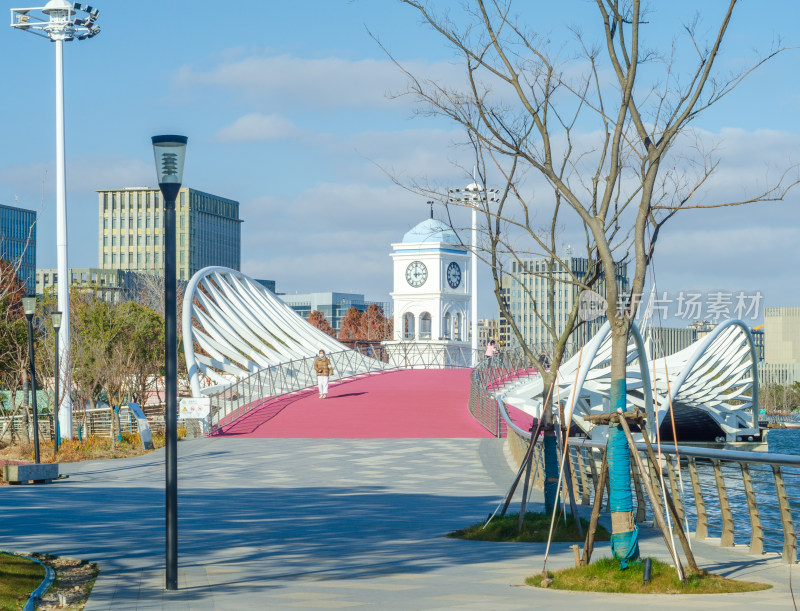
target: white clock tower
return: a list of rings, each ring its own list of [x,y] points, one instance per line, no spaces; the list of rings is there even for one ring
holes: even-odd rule
[[[471,271],[469,249],[461,242],[453,229],[443,222],[429,218],[414,227],[404,235],[402,242],[392,244],[394,279],[392,296],[394,309],[394,343],[413,342],[434,346],[460,348],[468,357],[469,339],[469,318],[471,299]]]

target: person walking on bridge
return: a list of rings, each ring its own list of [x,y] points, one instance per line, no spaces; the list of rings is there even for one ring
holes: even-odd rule
[[[329,377],[332,372],[332,366],[329,359],[325,355],[325,350],[320,349],[318,357],[314,360],[314,367],[317,377],[317,382],[319,391],[319,395],[321,399],[327,398]]]

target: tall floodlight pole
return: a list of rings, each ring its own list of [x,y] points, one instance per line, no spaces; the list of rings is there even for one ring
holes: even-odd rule
[[[477,209],[474,205],[472,208],[472,215],[471,242],[472,246],[471,259],[471,291],[472,295],[471,304],[471,333],[472,365],[473,367],[477,366],[478,352],[478,276],[477,272],[478,268],[477,251]]]
[[[159,186],[164,200],[164,232],[165,334],[165,390],[166,510],[166,590],[177,590],[178,572],[177,456],[177,334],[176,271],[175,204],[181,187],[186,148],[188,137],[175,135],[161,135],[152,137]]]
[[[84,40],[96,36],[101,30],[95,23],[100,12],[92,7],[63,0],[51,0],[43,7],[11,9],[11,27],[46,38],[55,43],[56,69],[55,73],[56,103],[57,237],[58,309],[63,313],[63,323],[59,332],[62,369],[60,378],[56,383],[64,389],[62,404],[57,410],[61,437],[72,439],[72,408],[70,394],[70,367],[69,276],[67,254],[66,185],[63,63],[63,43],[75,40]]]
[[[496,197],[498,192],[496,189],[489,189],[484,195],[484,189],[478,182],[477,176],[473,175],[474,182],[463,189],[449,189],[449,200],[471,208],[471,332],[472,366],[476,366],[478,361],[478,259],[477,255],[478,247],[477,216],[478,210],[483,208],[490,201],[497,201]]]

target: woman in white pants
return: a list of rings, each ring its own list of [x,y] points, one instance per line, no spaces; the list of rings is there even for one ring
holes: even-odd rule
[[[314,360],[314,367],[317,377],[317,381],[320,398],[325,399],[328,393],[328,385],[329,377],[332,371],[332,367],[330,361],[325,355],[324,350],[320,349],[318,357]]]

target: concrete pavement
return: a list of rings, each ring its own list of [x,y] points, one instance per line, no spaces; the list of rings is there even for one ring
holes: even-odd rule
[[[543,544],[500,544],[444,539],[444,533],[479,520],[492,511],[512,477],[500,439],[343,440],[313,439],[214,439],[183,441],[179,446],[180,591],[164,592],[164,474],[162,450],[136,459],[65,464],[61,470],[71,478],[45,487],[0,487],[0,513],[3,517],[0,549],[47,552],[99,561],[102,570],[86,611],[147,609],[194,610],[370,608],[399,609],[526,609],[533,607],[604,610],[647,606],[654,609],[792,608],[787,569],[774,555],[751,557],[738,550],[723,550],[708,544],[694,544],[703,567],[726,575],[772,583],[777,587],[764,592],[719,596],[623,596],[538,590],[522,585],[526,576],[542,571]],[[644,529],[643,552],[667,560],[665,548],[652,530]],[[547,567],[567,567],[574,561],[568,544],[556,544]],[[607,543],[597,547],[596,555],[608,555]]]

